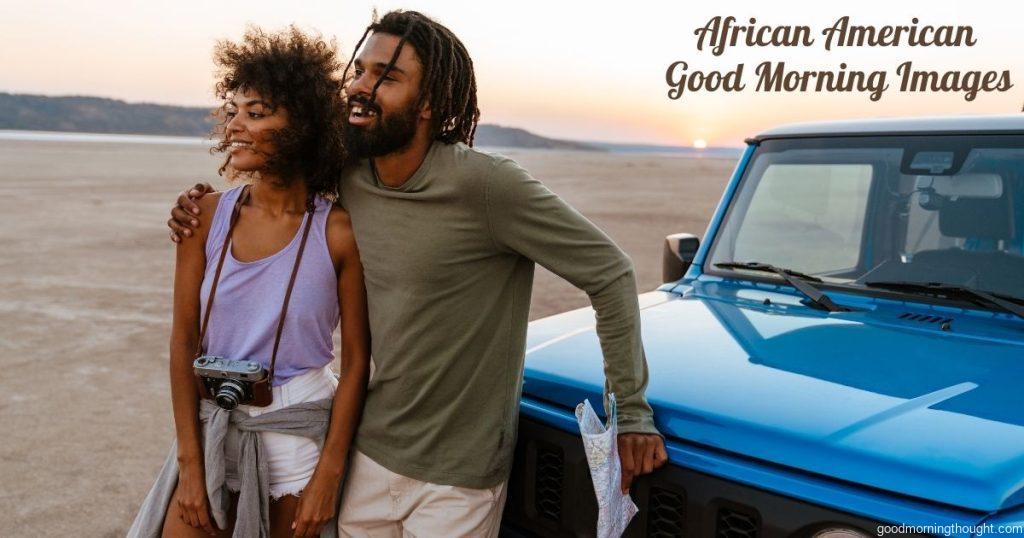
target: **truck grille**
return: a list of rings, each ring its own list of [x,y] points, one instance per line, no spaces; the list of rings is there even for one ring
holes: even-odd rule
[[[550,521],[557,522],[561,521],[562,493],[562,487],[564,476],[564,457],[562,451],[556,447],[538,447],[536,454],[536,470],[535,507],[539,516]]]
[[[675,538],[684,535],[685,499],[684,494],[661,487],[653,486],[650,490],[648,509],[647,536],[653,538]]]
[[[648,476],[640,477],[634,484],[632,496],[640,511],[623,534],[623,538],[674,538],[678,537],[715,538],[783,538],[806,535],[808,531],[826,524],[835,524],[862,529],[874,529],[879,523],[681,467],[669,465]],[[594,535],[598,509],[586,459],[578,434],[574,435],[530,419],[521,419],[513,468],[510,476],[501,536],[511,538],[533,536],[559,538],[575,538]]]
[[[717,513],[715,538],[757,538],[759,526],[756,516],[739,510],[723,507]]]

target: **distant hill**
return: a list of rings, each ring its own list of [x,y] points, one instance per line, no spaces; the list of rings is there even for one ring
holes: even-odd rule
[[[480,124],[477,129],[473,145],[495,147],[533,148],[546,149],[562,149],[592,151],[607,151],[592,144],[573,141],[547,138],[534,134],[522,129],[489,124]]]
[[[187,107],[124,102],[120,100],[85,96],[54,97],[0,92],[0,129],[75,132],[190,136],[201,136],[209,133],[212,123],[208,109],[197,107]],[[478,126],[475,142],[479,146],[606,151],[591,144],[542,137],[522,129],[483,124]]]
[[[212,124],[208,110],[200,108],[147,104],[134,104],[112,99],[82,96],[54,97],[35,95],[0,93],[0,129],[34,130],[78,132],[194,136],[208,133]]]

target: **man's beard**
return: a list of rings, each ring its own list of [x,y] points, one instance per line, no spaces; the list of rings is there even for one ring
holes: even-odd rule
[[[350,154],[358,158],[366,158],[383,156],[404,149],[410,145],[415,134],[418,115],[418,106],[414,103],[408,107],[393,114],[386,115],[378,108],[376,124],[365,127],[351,126],[346,116],[345,127],[345,143]]]

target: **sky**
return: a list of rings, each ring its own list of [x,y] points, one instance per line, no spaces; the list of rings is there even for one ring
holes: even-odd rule
[[[376,9],[382,13],[397,8],[420,10],[449,27],[466,45],[475,63],[482,122],[525,128],[545,136],[582,140],[681,145],[739,146],[745,138],[782,123],[853,118],[960,114],[1019,113],[1024,103],[1024,9],[1003,1],[859,1],[855,3],[734,1],[701,2],[632,0],[625,2],[526,0],[495,2],[482,0],[382,1],[181,0],[174,2],[122,0],[94,1],[0,0],[0,91],[52,95],[93,95],[139,102],[202,106],[214,105],[212,48],[217,39],[238,38],[249,23],[276,30],[290,24],[335,37],[346,59]],[[971,47],[844,48],[825,52],[819,32],[845,14],[860,25],[908,25],[915,15],[922,25],[971,25],[978,43]],[[837,70],[843,61],[852,69],[886,71],[890,87],[876,103],[865,93],[756,93],[754,68],[763,61],[781,62],[796,70]],[[716,16],[735,16],[741,24],[751,17],[766,25],[809,25],[818,41],[811,47],[734,47],[715,57],[709,50],[697,51],[694,31]],[[1010,71],[1013,88],[1003,92],[983,92],[968,103],[960,92],[913,93],[897,91],[896,66],[909,59],[917,68],[939,71]],[[680,100],[668,99],[667,66],[679,60],[688,62],[690,71],[729,71],[744,63],[744,92],[685,92]]]

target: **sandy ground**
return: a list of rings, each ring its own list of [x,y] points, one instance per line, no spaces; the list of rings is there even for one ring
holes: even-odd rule
[[[0,374],[0,536],[123,536],[166,454],[173,434],[166,369],[174,253],[164,223],[176,192],[198,180],[215,180],[216,161],[200,146],[146,145],[85,142],[0,142]],[[665,234],[683,231],[702,234],[735,161],[673,157],[512,150],[505,151],[601,227],[632,256],[638,271],[640,290],[647,291],[660,284],[661,250]],[[547,272],[539,270],[531,313],[533,319],[587,304],[586,296]]]

